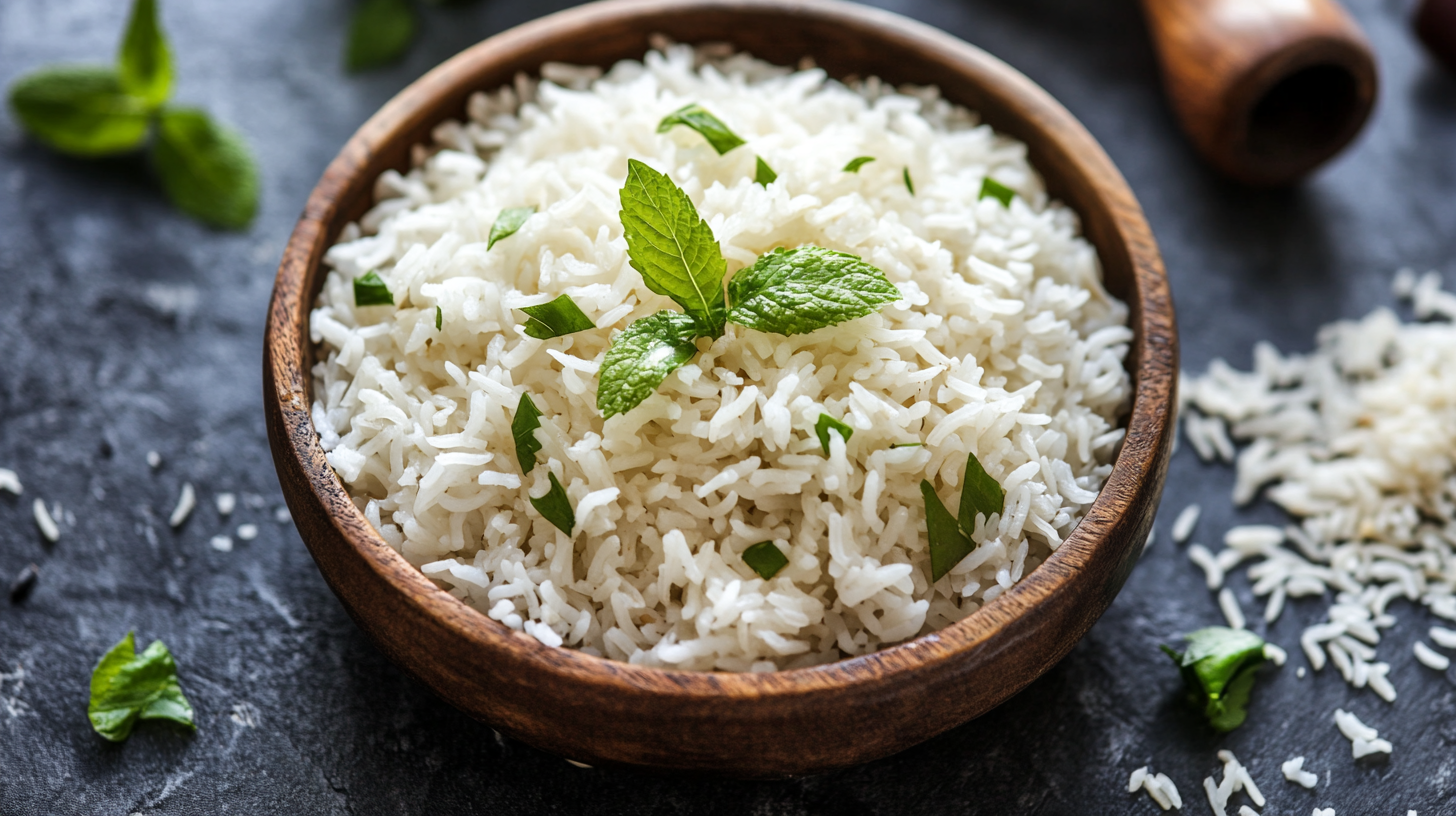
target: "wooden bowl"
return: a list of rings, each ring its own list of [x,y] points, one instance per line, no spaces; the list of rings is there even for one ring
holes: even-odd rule
[[[797,775],[852,765],[899,751],[984,713],[1025,687],[1065,655],[1114,599],[1139,555],[1161,494],[1171,445],[1177,350],[1172,304],[1157,248],[1135,197],[1099,145],[1065,109],[1024,76],[973,46],[897,15],[845,3],[760,0],[611,0],[552,15],[486,40],[446,62],[401,92],[351,138],[313,191],[288,246],[275,284],[265,338],[264,399],[273,458],[295,523],[324,577],[353,617],[387,655],[453,705],[509,735],[580,762],[705,771],[752,778]],[[995,128],[1025,142],[1050,191],[1080,214],[1085,234],[1100,253],[1108,288],[1129,303],[1135,338],[1128,362],[1135,389],[1125,443],[1102,492],[1061,548],[1011,590],[949,628],[878,652],[808,669],[752,674],[689,672],[640,667],[545,646],[486,617],[440,589],[387,545],[358,511],[327,462],[310,417],[314,347],[309,343],[308,315],[325,277],[320,261],[345,224],[367,211],[375,178],[387,168],[407,169],[411,145],[427,141],[432,127],[446,118],[461,118],[471,92],[496,88],[550,60],[603,66],[644,55],[655,32],[681,42],[725,41],[775,63],[792,65],[807,54],[834,76],[878,76],[895,83],[936,84],[950,100],[976,110]]]

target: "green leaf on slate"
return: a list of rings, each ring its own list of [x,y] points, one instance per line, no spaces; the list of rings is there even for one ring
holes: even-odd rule
[[[861,167],[876,160],[873,156],[859,156],[849,161],[844,167],[842,172],[857,173]]]
[[[487,245],[487,250],[493,247],[495,243],[516,233],[536,210],[535,206],[506,208],[500,212],[492,226],[488,236]]]
[[[935,492],[932,483],[923,479],[920,486],[926,509],[926,520],[933,581],[938,581],[976,548],[974,542],[962,532],[955,518],[950,513]]]
[[[664,133],[679,125],[686,126],[696,131],[704,137],[720,156],[741,145],[746,143],[720,120],[700,105],[694,103],[685,106],[664,117],[658,125],[657,132]]]
[[[259,181],[256,167],[246,144],[238,133],[217,123],[200,109],[170,108],[159,114],[157,137],[152,146],[152,158],[165,191],[179,209],[213,226],[232,229],[245,228],[258,210]]]
[[[698,327],[692,317],[677,312],[663,311],[635,321],[613,339],[604,357],[599,376],[597,406],[605,419],[631,410],[654,393],[671,372],[691,359],[698,352],[694,342]]]
[[[156,0],[135,0],[118,56],[118,69],[120,84],[126,92],[143,100],[153,109],[160,107],[170,95],[174,73],[172,55],[165,35],[159,23]]]
[[[821,444],[824,454],[828,457],[830,450],[829,432],[833,430],[847,443],[853,434],[853,429],[841,421],[835,419],[827,414],[821,413],[815,425],[815,432]]]
[[[538,339],[548,339],[595,328],[594,323],[581,310],[568,295],[563,294],[548,303],[520,308],[529,316],[524,328],[525,334]]]
[[[789,563],[787,558],[772,541],[763,541],[746,548],[742,555],[743,561],[760,576],[766,580],[770,579]]]
[[[903,168],[903,177],[904,183],[907,189],[913,197],[915,194],[915,189],[908,167]]]
[[[779,175],[760,157],[756,157],[756,167],[755,182],[765,187],[776,180]]]
[[[389,289],[385,283],[378,275],[376,271],[372,270],[363,275],[354,279],[353,288],[356,307],[361,307],[383,305],[393,305],[394,301]]]
[[[1243,723],[1247,717],[1246,707],[1255,678],[1254,673],[1264,660],[1264,639],[1253,633],[1239,629],[1215,626],[1198,630],[1183,636],[1189,647],[1181,654],[1166,645],[1159,647],[1179,665],[1191,702],[1200,709],[1212,727],[1219,732],[1231,731]]]
[[[964,532],[969,536],[975,532],[977,514],[983,515],[987,518],[996,513],[1002,512],[1004,508],[1005,492],[1001,485],[986,472],[976,456],[972,451],[968,456],[964,474],[959,512],[959,522]]]
[[[363,0],[356,9],[351,22],[346,49],[346,69],[352,72],[367,70],[396,61],[405,54],[416,34],[417,20],[412,3],[407,0]]]
[[[540,419],[543,415],[537,408],[528,393],[523,392],[511,424],[517,459],[523,475],[528,475],[536,464],[536,455],[542,448],[542,444],[535,438],[535,432],[540,426]]]
[[[154,641],[141,655],[136,654],[134,633],[129,633],[100,659],[91,677],[88,716],[96,732],[110,741],[119,742],[128,737],[137,721],[148,719],[168,720],[195,729],[193,710],[180,688],[174,659],[162,641]]]
[[[628,177],[620,192],[621,218],[628,247],[630,265],[642,275],[645,284],[652,291],[669,297],[681,305],[698,323],[698,333],[715,338],[722,335],[724,322],[724,298],[722,284],[726,266],[720,247],[707,223],[700,218],[690,198],[665,175],[636,160],[628,160]]]
[[[437,305],[435,308],[435,326],[437,331],[442,330],[443,320],[443,315],[441,307]]]
[[[569,536],[571,535],[575,524],[574,512],[566,492],[554,473],[548,473],[551,488],[547,494],[540,498],[529,497],[531,504],[547,521]]]
[[[983,183],[978,196],[978,200],[990,197],[996,199],[1004,206],[1008,207],[1016,193],[1011,189],[989,177],[983,178]]]
[[[31,136],[55,150],[76,156],[91,157],[119,154],[138,148],[146,138],[151,114],[144,100],[125,93],[116,70],[108,67],[76,65],[61,65],[41,68],[16,80],[10,87],[9,101],[18,121]]]
[[[732,307],[726,319],[749,328],[788,335],[805,333],[870,314],[903,296],[881,271],[855,256],[818,247],[808,246],[794,249],[779,248],[759,257],[753,265],[737,272],[728,282]]]

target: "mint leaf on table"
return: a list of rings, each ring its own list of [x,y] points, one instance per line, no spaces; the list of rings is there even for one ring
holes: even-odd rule
[[[770,579],[789,563],[788,559],[777,547],[773,541],[762,541],[745,549],[742,555],[742,560],[761,577],[765,580]]]
[[[679,303],[698,324],[698,333],[715,338],[722,335],[724,322],[724,299],[722,282],[727,267],[720,247],[707,223],[699,216],[690,198],[665,175],[632,158],[628,163],[628,176],[620,192],[621,217],[631,266],[639,272],[648,288]]]
[[[875,161],[875,158],[870,156],[859,156],[849,161],[842,170],[842,172],[857,173],[861,167],[868,163]]]
[[[1264,660],[1264,639],[1246,630],[1215,626],[1198,630],[1183,636],[1189,648],[1181,654],[1166,645],[1160,647],[1179,667],[1191,702],[1201,710],[1211,726],[1219,732],[1228,732],[1242,724],[1247,717],[1246,707],[1255,678],[1254,673]]]
[[[920,486],[926,509],[926,521],[933,582],[939,580],[975,549],[975,544],[959,527],[955,517],[951,515],[935,492],[932,483],[923,479]]]
[[[239,229],[246,227],[256,214],[259,194],[259,180],[256,166],[246,144],[236,132],[216,122],[200,109],[170,108],[162,110],[158,123],[157,137],[152,146],[152,160],[168,197],[180,209],[206,223],[222,228]]]
[[[371,69],[396,61],[405,54],[416,33],[417,21],[414,9],[409,0],[363,0],[355,10],[350,26],[346,48],[346,69],[351,72]]]
[[[985,177],[978,196],[978,200],[990,197],[996,199],[1004,206],[1008,207],[1016,193],[1011,189],[989,177]]]
[[[696,131],[704,137],[720,156],[746,143],[720,120],[697,103],[692,103],[677,110],[663,118],[658,125],[657,132],[664,133],[679,125],[686,126]]]
[[[516,233],[536,210],[536,206],[507,208],[501,211],[492,225],[487,241],[487,250],[493,247],[495,243]]]
[[[535,430],[540,427],[540,419],[543,414],[537,408],[528,393],[523,392],[511,424],[517,459],[523,475],[528,475],[536,464],[536,454],[542,449],[542,445],[535,437]]]
[[[791,249],[776,249],[762,256],[752,265],[735,273],[728,285],[732,307],[727,316],[729,321],[754,329],[788,335],[805,333],[870,314],[902,297],[898,289],[879,270],[855,256],[814,246]]]
[[[827,414],[821,413],[815,425],[815,431],[825,455],[829,455],[830,448],[829,431],[834,430],[846,444],[853,435],[853,429],[841,421],[835,419]]]
[[[174,75],[172,55],[164,33],[160,27],[156,0],[136,0],[132,7],[131,14],[118,56],[118,70],[120,85],[128,93],[142,100],[153,109],[161,106],[170,95]]]
[[[696,321],[688,315],[666,310],[635,321],[613,339],[605,355],[599,374],[597,406],[605,419],[629,411],[653,394],[671,372],[691,359],[698,352],[694,340],[698,334]]]
[[[967,464],[964,473],[959,511],[959,523],[967,535],[974,533],[978,513],[987,518],[1004,510],[1005,492],[1001,485],[986,472],[973,452],[968,454]]]
[[[765,187],[776,180],[779,175],[760,157],[756,157],[756,165],[755,182]]]
[[[547,494],[540,498],[529,497],[532,505],[546,520],[570,537],[575,525],[574,512],[565,490],[554,473],[547,473],[551,486]]]
[[[362,307],[382,305],[393,305],[394,301],[389,289],[385,283],[373,269],[365,274],[354,279],[353,284],[353,290],[356,307]]]
[[[135,651],[134,632],[129,633],[103,656],[92,673],[88,716],[96,732],[110,741],[118,742],[128,738],[137,720],[164,719],[195,729],[193,709],[180,689],[173,657],[161,641],[154,641],[139,656]]]
[[[118,72],[106,66],[62,65],[41,68],[16,80],[10,87],[10,104],[19,122],[30,135],[57,151],[83,157],[114,155],[139,148],[147,136],[150,111],[144,101],[124,92]]]
[[[563,294],[550,302],[534,306],[520,307],[529,316],[524,330],[527,335],[539,339],[548,339],[595,328],[595,324],[582,311],[568,295]]]
[[[903,180],[906,187],[910,194],[913,196],[915,195],[915,189],[908,167],[903,168]]]

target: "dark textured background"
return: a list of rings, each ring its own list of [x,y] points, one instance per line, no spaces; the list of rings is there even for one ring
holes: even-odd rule
[[[0,814],[694,814],[1159,813],[1149,798],[1124,793],[1128,772],[1150,761],[1180,784],[1189,814],[1206,812],[1199,786],[1222,746],[1236,750],[1271,799],[1265,814],[1308,814],[1316,804],[1350,814],[1456,813],[1456,699],[1451,682],[1413,661],[1409,646],[1430,621],[1403,601],[1381,651],[1402,694],[1394,706],[1346,686],[1332,670],[1297,681],[1297,633],[1324,609],[1315,601],[1292,602],[1270,636],[1290,650],[1291,664],[1260,682],[1248,725],[1224,739],[1208,734],[1179,703],[1179,678],[1155,647],[1173,633],[1222,620],[1197,571],[1165,534],[1173,516],[1190,500],[1206,507],[1198,538],[1212,544],[1235,519],[1277,519],[1267,506],[1236,514],[1229,505],[1230,470],[1199,464],[1186,444],[1174,459],[1157,542],[1110,611],[1065,661],[996,712],[903,754],[853,770],[784,783],[745,783],[578,769],[469,721],[381,658],[327,590],[291,525],[272,520],[281,500],[264,437],[259,364],[265,306],[280,251],[306,195],[347,135],[408,80],[478,39],[557,8],[558,3],[489,2],[427,10],[423,37],[402,66],[352,77],[339,69],[348,0],[165,0],[163,14],[179,59],[178,100],[203,104],[247,134],[263,167],[262,214],[246,234],[213,233],[170,210],[139,159],[86,162],[56,157],[26,140],[6,115],[0,122],[0,463],[22,475],[24,496],[0,495],[0,576],[37,562],[41,581],[25,604],[0,603],[0,671],[25,678],[0,680]],[[1320,323],[1389,302],[1389,274],[1402,263],[1456,274],[1456,79],[1437,70],[1407,32],[1407,1],[1350,0],[1380,53],[1383,89],[1373,123],[1350,151],[1299,189],[1256,193],[1224,183],[1200,167],[1176,132],[1160,94],[1145,29],[1133,0],[903,0],[879,4],[941,27],[1007,60],[1062,100],[1106,147],[1146,207],[1173,280],[1188,371],[1220,356],[1245,366],[1257,338],[1305,350]],[[130,628],[171,646],[200,723],[194,735],[151,722],[119,746],[94,735],[85,717],[88,674],[97,657]],[[0,0],[0,82],[51,60],[108,60],[128,5],[117,0]],[[1356,762],[1329,719],[1336,705],[1352,709],[1396,743],[1392,759]],[[30,517],[36,495],[66,508],[61,542],[45,545]],[[1328,781],[1312,793],[1281,780],[1277,764],[1299,753]],[[183,481],[196,484],[202,504],[179,532],[165,523]],[[260,524],[260,538],[220,554],[207,539],[246,521]],[[210,499],[224,489],[245,499],[227,524]],[[1241,576],[1232,582],[1249,610],[1257,609]],[[143,460],[150,449],[165,459],[155,472]]]

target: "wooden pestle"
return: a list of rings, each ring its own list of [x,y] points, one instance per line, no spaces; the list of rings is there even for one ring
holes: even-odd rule
[[[1359,131],[1373,107],[1378,84],[1374,55],[1362,31],[1336,0],[1141,0],[1163,71],[1165,89],[1182,127],[1202,156],[1220,172],[1253,185],[1281,185],[1297,180],[1340,151]]]

